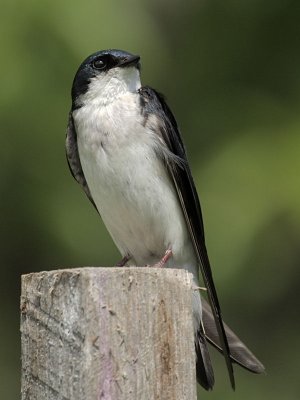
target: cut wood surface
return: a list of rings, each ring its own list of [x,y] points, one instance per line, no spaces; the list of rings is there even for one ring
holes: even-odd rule
[[[192,276],[185,270],[163,268],[133,267],[116,268],[86,267],[28,274],[22,277],[21,312],[22,356],[22,400],[68,399],[81,400],[196,400],[195,356],[191,300],[192,296]]]

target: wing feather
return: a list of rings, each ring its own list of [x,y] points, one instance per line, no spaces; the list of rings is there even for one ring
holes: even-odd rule
[[[186,154],[176,121],[171,111],[167,105],[162,95],[147,86],[140,89],[141,101],[141,105],[146,118],[147,114],[156,113],[162,122],[163,121],[160,132],[163,140],[169,151],[184,161],[182,163],[174,162],[172,157],[166,160],[166,164],[175,186],[189,231],[199,263],[203,278],[207,291],[219,337],[220,342],[226,363],[232,388],[235,389],[235,383],[229,347],[222,318],[221,311],[208,256],[205,243],[203,222],[199,199],[188,164]]]
[[[83,172],[80,160],[77,142],[77,135],[72,115],[72,111],[70,111],[69,116],[67,131],[66,138],[66,154],[69,167],[70,171],[74,178],[82,187],[85,193],[96,209],[98,211],[94,201],[91,194]]]

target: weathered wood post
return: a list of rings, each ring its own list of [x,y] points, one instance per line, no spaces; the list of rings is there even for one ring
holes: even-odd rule
[[[192,285],[191,274],[183,270],[130,267],[125,268],[86,268],[61,270],[28,274],[22,277],[21,312],[22,354],[22,400],[149,400],[196,400],[195,356],[191,309]]]

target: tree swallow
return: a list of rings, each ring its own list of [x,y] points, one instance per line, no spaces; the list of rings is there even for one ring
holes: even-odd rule
[[[140,84],[140,57],[121,50],[104,50],[93,54],[83,61],[74,78],[72,89],[72,106],[69,117],[66,141],[66,153],[71,172],[101,216],[112,238],[123,257],[122,265],[130,259],[137,265],[174,266],[186,269],[193,274],[195,286],[199,286],[199,266],[206,286],[210,306],[200,295],[199,290],[193,293],[193,312],[195,339],[197,380],[206,390],[213,388],[214,376],[207,345],[208,341],[224,355],[232,387],[235,387],[232,363],[237,363],[252,372],[261,373],[265,369],[260,362],[231,330],[223,322],[219,303],[206,248],[201,209],[182,139],[175,119],[163,96],[152,88]]]

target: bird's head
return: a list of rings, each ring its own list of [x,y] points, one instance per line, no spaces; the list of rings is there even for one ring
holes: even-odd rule
[[[72,96],[73,108],[80,107],[88,101],[92,101],[95,99],[102,99],[103,103],[108,103],[119,94],[128,91],[134,92],[141,86],[140,79],[140,57],[121,50],[110,49],[96,52],[91,55],[82,62],[74,78],[72,89]]]

